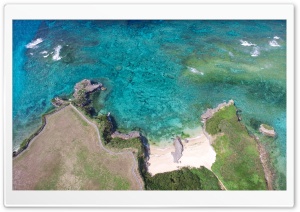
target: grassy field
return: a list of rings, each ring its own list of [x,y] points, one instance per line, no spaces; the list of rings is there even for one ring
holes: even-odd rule
[[[225,108],[214,114],[213,117],[206,122],[206,131],[210,134],[216,136],[213,146],[217,154],[215,162],[212,167],[212,171],[218,176],[228,190],[266,190],[267,188],[263,168],[261,164],[259,153],[257,147],[256,141],[250,137],[247,130],[244,125],[237,120],[235,105],[230,106]]]
[[[100,148],[96,130],[85,121],[69,105],[67,107],[56,113],[47,117],[47,123],[44,129],[31,143],[28,149],[13,160],[13,189],[18,190],[129,190],[139,189],[139,185],[133,176],[132,171],[134,160],[126,154],[110,155]]]

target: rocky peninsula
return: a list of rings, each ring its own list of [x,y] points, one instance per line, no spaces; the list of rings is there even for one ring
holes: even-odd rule
[[[224,102],[213,109],[209,109],[200,117],[204,123],[204,131],[210,140],[217,154],[215,162],[212,167],[212,170],[228,190],[261,190],[272,189],[272,183],[266,163],[265,157],[267,155],[259,141],[252,136],[250,136],[246,127],[241,121],[240,115],[232,99],[228,103]]]

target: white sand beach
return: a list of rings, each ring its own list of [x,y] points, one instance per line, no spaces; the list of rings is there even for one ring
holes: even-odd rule
[[[152,176],[158,173],[168,172],[171,171],[176,170],[182,167],[186,167],[186,166],[199,168],[200,166],[204,166],[211,170],[211,165],[215,162],[216,154],[205,135],[201,132],[199,135],[192,138],[188,138],[188,143],[182,140],[183,147],[183,151],[182,156],[179,161],[179,163],[174,163],[173,157],[171,153],[175,151],[173,144],[167,147],[161,147],[155,146],[150,144],[150,158],[148,162],[150,163],[148,170]]]

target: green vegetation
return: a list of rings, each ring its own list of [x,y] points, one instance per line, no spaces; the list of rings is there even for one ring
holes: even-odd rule
[[[274,130],[274,128],[266,124],[262,124],[263,127],[268,130]]]
[[[213,146],[217,154],[215,162],[212,167],[212,171],[218,176],[227,189],[232,190],[266,190],[267,187],[264,175],[263,167],[262,167],[256,141],[251,137],[250,137],[246,128],[242,123],[238,122],[236,114],[236,109],[234,105],[231,105],[214,114],[213,117],[206,122],[206,131],[211,134],[214,135],[221,133],[214,141]]]
[[[24,139],[20,145],[20,149],[26,149],[28,144],[29,144],[29,140],[30,141],[27,137],[26,139]]]
[[[95,118],[96,122],[97,121],[99,128],[99,130],[102,140],[103,138],[104,144],[107,144],[111,142],[112,138],[111,139],[111,134],[113,130],[114,126],[113,125],[108,119],[106,115],[101,115]]]
[[[147,190],[220,190],[219,183],[218,185],[218,180],[211,171],[203,167],[201,168],[183,168],[179,170],[163,173],[156,174],[152,177],[148,176],[146,177],[145,186]]]
[[[112,138],[111,141],[107,146],[115,148],[123,149],[124,148],[134,148],[138,150],[139,151],[143,152],[143,146],[139,138],[135,138],[126,140],[124,140],[120,138]]]
[[[200,190],[221,190],[219,184],[219,182],[217,178],[212,171],[211,171],[204,167],[200,167],[202,168],[195,168],[191,169],[191,172],[199,177],[201,184],[202,189]]]
[[[237,121],[235,105],[231,105],[225,109],[223,109],[218,112],[214,114],[212,118],[207,120],[206,123],[206,130],[209,134],[214,135],[220,132],[221,132],[220,123],[223,120],[236,119],[233,121]]]
[[[77,94],[78,97],[74,100],[74,104],[78,107],[80,107],[86,116],[92,117],[96,115],[96,111],[92,105],[92,102],[90,98],[90,94],[88,93],[83,89],[82,89],[78,91]],[[96,91],[99,92],[101,91]]]

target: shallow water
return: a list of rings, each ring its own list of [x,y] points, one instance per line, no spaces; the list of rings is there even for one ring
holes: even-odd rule
[[[249,126],[251,117],[274,126],[279,136],[272,144],[269,150],[278,171],[284,175],[280,180],[280,188],[284,188],[286,163],[286,23],[282,21],[14,21],[13,52],[13,140],[15,148],[41,124],[40,116],[51,107],[50,101],[54,96],[72,94],[74,84],[85,78],[101,81],[108,89],[93,101],[100,114],[110,112],[115,117],[119,127],[126,130],[139,129],[146,135],[151,142],[171,142],[171,138],[182,133],[187,128],[197,128],[200,124],[200,115],[209,107],[215,107],[218,103],[234,99],[237,105],[243,112],[243,122]]]

